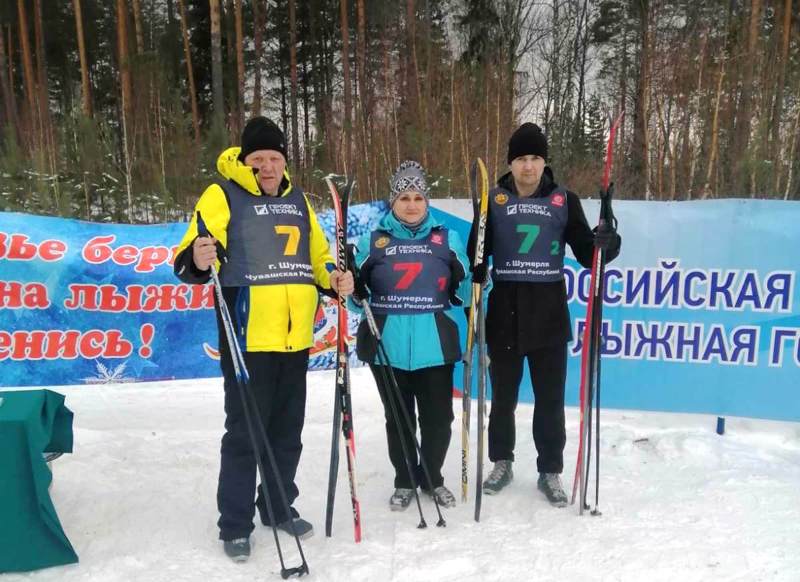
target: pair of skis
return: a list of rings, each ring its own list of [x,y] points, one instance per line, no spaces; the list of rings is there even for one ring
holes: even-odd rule
[[[339,463],[339,445],[340,435],[344,436],[347,455],[347,466],[354,526],[354,538],[356,543],[361,542],[361,524],[360,505],[357,494],[355,468],[355,446],[349,374],[349,357],[347,341],[348,329],[348,320],[345,299],[338,296],[338,308],[337,347],[335,399],[332,428],[332,438],[326,510],[326,536],[331,538],[334,505]],[[363,301],[363,307],[368,320],[370,330],[377,344],[379,362],[384,384],[397,427],[401,427],[401,413],[407,429],[412,435],[429,491],[434,492],[431,476],[414,433],[409,412],[404,403],[378,328],[368,303]],[[331,177],[325,177],[334,207],[337,269],[343,272],[348,268],[346,243],[348,203],[354,184],[348,181],[341,196]],[[410,459],[411,452],[405,449],[405,441],[401,439],[408,472],[414,480]],[[414,488],[420,516],[420,529],[427,526],[422,511],[416,484]],[[444,527],[446,523],[442,515],[436,495],[433,496],[438,516],[437,526]]]
[[[579,441],[575,473],[572,492],[571,503],[574,504],[579,493],[580,498],[579,515],[583,514],[584,510],[589,509],[587,502],[588,478],[591,468],[592,430],[592,417],[594,413],[595,427],[595,494],[594,507],[591,511],[591,515],[601,515],[599,508],[599,472],[600,422],[600,389],[602,340],[601,335],[602,326],[603,298],[606,261],[605,250],[595,247],[593,252],[587,312],[582,342],[581,364]],[[611,172],[613,165],[613,150],[616,134],[623,115],[619,115],[612,124],[608,141],[602,187],[600,194],[601,202],[598,230],[610,227],[616,229],[616,221],[611,206],[613,185],[610,181]]]
[[[331,450],[327,496],[325,530],[327,538],[332,535],[333,509],[338,475],[340,436],[344,436],[354,531],[354,539],[357,544],[361,541],[361,522],[360,505],[357,494],[355,466],[355,445],[349,372],[349,352],[347,343],[348,329],[348,318],[345,299],[340,295],[337,299],[338,308],[335,400],[333,416]],[[347,268],[347,257],[346,242],[348,205],[354,182],[348,180],[341,196],[331,176],[325,178],[333,203],[335,218],[336,262],[337,270],[344,272]]]
[[[485,439],[486,381],[488,366],[485,332],[485,319],[482,282],[473,282],[468,318],[468,326],[464,359],[464,371],[462,401],[462,502],[466,502],[468,497],[468,474],[471,398],[475,345],[477,340],[478,362],[478,394],[477,417],[478,428],[477,445],[477,469],[474,520],[480,521],[481,504],[482,498],[484,445]],[[488,216],[488,174],[483,161],[479,157],[470,170],[470,187],[474,211],[477,221],[475,252],[473,265],[477,266],[484,262],[485,235]]]

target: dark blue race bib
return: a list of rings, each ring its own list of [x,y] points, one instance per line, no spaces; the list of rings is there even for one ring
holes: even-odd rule
[[[305,197],[300,189],[295,188],[284,197],[258,196],[251,194],[233,182],[222,183],[228,199],[231,216],[227,231],[227,244],[228,262],[220,269],[220,280],[223,286],[240,287],[245,286],[294,283],[299,284],[314,284],[313,273],[310,256],[310,222]]]
[[[564,231],[567,223],[568,213],[565,190],[558,188],[547,197],[531,198],[519,197],[503,189],[496,189],[490,193],[490,217],[492,229],[493,279],[498,281],[547,282],[563,280],[564,246]]]
[[[447,229],[433,229],[427,238],[419,240],[399,239],[380,231],[373,232],[370,243],[370,260],[372,264],[367,283],[371,291],[370,305],[375,313],[386,314],[414,314],[440,312],[449,308],[450,264],[450,253]]]

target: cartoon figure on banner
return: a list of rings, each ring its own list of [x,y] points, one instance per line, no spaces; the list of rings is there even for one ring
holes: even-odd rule
[[[315,341],[310,353],[309,369],[314,370],[332,369],[335,365],[337,336],[337,311],[336,302],[326,297],[322,297],[315,321],[314,333]],[[351,332],[355,327],[355,322],[351,319],[348,326],[346,341],[351,344],[353,339]]]
[[[314,344],[311,348],[310,353],[311,356],[319,355],[336,348],[336,337],[337,333],[336,322],[336,307],[333,301],[325,297],[319,304],[314,323]]]

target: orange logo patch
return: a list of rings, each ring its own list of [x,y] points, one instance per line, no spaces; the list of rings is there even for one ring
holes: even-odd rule
[[[503,193],[499,193],[495,195],[495,202],[500,205],[505,205],[508,200],[508,196]]]
[[[381,237],[377,239],[375,243],[375,247],[379,249],[384,248],[390,241],[391,240],[387,237]]]

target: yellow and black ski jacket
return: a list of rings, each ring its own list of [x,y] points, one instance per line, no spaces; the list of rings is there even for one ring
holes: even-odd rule
[[[314,284],[256,284],[239,287],[223,287],[223,294],[232,313],[243,350],[254,352],[294,352],[309,348],[313,342],[313,324],[319,301],[319,289],[327,290],[331,287],[329,274],[335,267],[328,241],[317,220],[315,213],[303,194],[309,217],[308,244]],[[231,217],[230,203],[221,183],[213,183],[205,190],[196,204],[192,219],[186,232],[178,247],[174,264],[175,273],[184,282],[190,284],[204,284],[210,279],[210,271],[198,271],[193,262],[192,244],[198,235],[196,212],[200,212],[209,231],[223,247],[227,247],[228,233]],[[253,170],[239,160],[240,147],[226,149],[218,158],[217,167],[222,180],[230,180],[253,196],[266,196],[260,189]],[[294,191],[289,174],[285,172],[278,196],[285,197]],[[284,240],[275,234],[274,244],[283,247]]]

